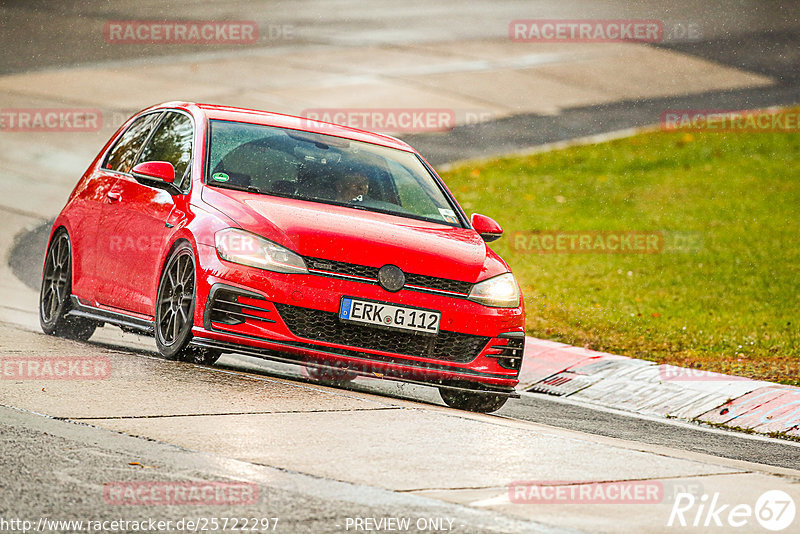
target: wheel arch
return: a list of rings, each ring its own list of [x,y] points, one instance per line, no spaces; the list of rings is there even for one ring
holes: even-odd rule
[[[183,244],[188,244],[192,249],[196,268],[198,259],[197,258],[197,245],[189,237],[182,235],[176,235],[171,240],[169,246],[165,248],[159,262],[160,266],[158,273],[158,276],[154,282],[154,297],[153,301],[154,303],[153,316],[155,316],[155,307],[157,304],[158,289],[160,284],[161,279],[169,261],[177,248]]]
[[[70,241],[71,263],[71,285],[74,294],[76,283],[76,270],[78,275],[85,274],[80,271],[81,263],[75,261],[76,254],[81,254],[80,247],[76,247],[75,241],[73,238],[76,234],[79,225],[75,224],[71,216],[62,210],[53,222],[51,226],[45,250],[45,260],[54,238],[61,229],[66,233]],[[44,275],[45,261],[43,260],[41,274],[43,278]]]
[[[195,267],[195,316],[198,314],[197,307],[198,303],[197,292],[198,284],[197,279],[200,269],[198,269],[199,261],[198,246],[191,232],[177,232],[172,238],[169,246],[165,248],[160,261],[160,267],[158,277],[154,280],[153,293],[153,304],[152,315],[155,321],[156,313],[156,308],[158,305],[158,293],[160,284],[165,270],[170,259],[178,247],[184,244],[188,244],[192,250]]]
[[[161,263],[161,268],[155,284],[155,295],[153,309],[153,320],[154,334],[159,351],[170,359],[181,359],[180,354],[184,353],[193,335],[192,330],[198,314],[197,308],[198,302],[197,294],[198,288],[198,268],[198,255],[197,246],[188,235],[177,235],[165,249]],[[172,343],[166,341],[162,342],[160,336],[161,321],[159,314],[161,304],[159,298],[162,287],[166,280],[165,275],[166,271],[171,268],[171,263],[174,258],[179,257],[181,247],[189,247],[194,268],[194,281],[192,311],[192,317],[188,329],[188,334],[180,333],[183,339],[177,342],[174,338]],[[173,318],[177,312],[172,310]],[[174,343],[177,348],[172,348]]]
[[[52,225],[50,230],[46,248],[44,252],[44,258],[42,262],[41,273],[42,280],[44,277],[44,273],[46,266],[48,254],[53,243],[53,240],[60,230],[63,230],[67,235],[70,242],[70,255],[71,253],[70,261],[72,265],[70,270],[71,286],[74,285],[74,263],[72,256],[74,253],[71,236],[71,233],[67,227],[63,222],[59,224],[57,219]]]

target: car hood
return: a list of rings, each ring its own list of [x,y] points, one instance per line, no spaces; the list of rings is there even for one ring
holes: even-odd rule
[[[475,282],[506,271],[507,267],[486,245],[480,236],[472,229],[458,228],[385,214],[314,202],[276,197],[220,188],[205,187],[202,196],[203,200],[226,214],[243,228],[291,249],[303,256],[376,267],[392,263],[406,272],[471,282]]]

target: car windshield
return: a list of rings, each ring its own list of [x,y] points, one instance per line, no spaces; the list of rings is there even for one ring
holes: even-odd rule
[[[255,193],[300,199],[426,220],[453,226],[461,226],[455,207],[423,163],[414,153],[332,136],[254,124],[215,120],[210,122],[209,164],[207,168],[206,183],[211,186],[243,190]]]

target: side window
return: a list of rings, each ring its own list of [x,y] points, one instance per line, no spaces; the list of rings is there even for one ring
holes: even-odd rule
[[[191,161],[193,134],[193,122],[187,115],[175,112],[167,112],[142,152],[138,162],[159,161],[165,161],[171,163],[175,169],[175,185],[182,189]]]
[[[152,113],[140,117],[134,121],[118,140],[109,153],[103,168],[121,172],[130,172],[140,148],[142,144],[146,139],[152,128],[157,122],[160,113]]]

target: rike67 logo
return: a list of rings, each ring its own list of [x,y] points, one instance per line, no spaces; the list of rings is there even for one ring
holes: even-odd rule
[[[739,528],[746,526],[753,527],[756,523],[768,531],[783,531],[793,524],[796,513],[796,505],[791,496],[781,490],[771,490],[762,494],[757,500],[755,505],[722,503],[718,492],[711,496],[704,494],[699,497],[689,493],[679,493],[676,497],[666,526],[714,528],[712,527]]]

